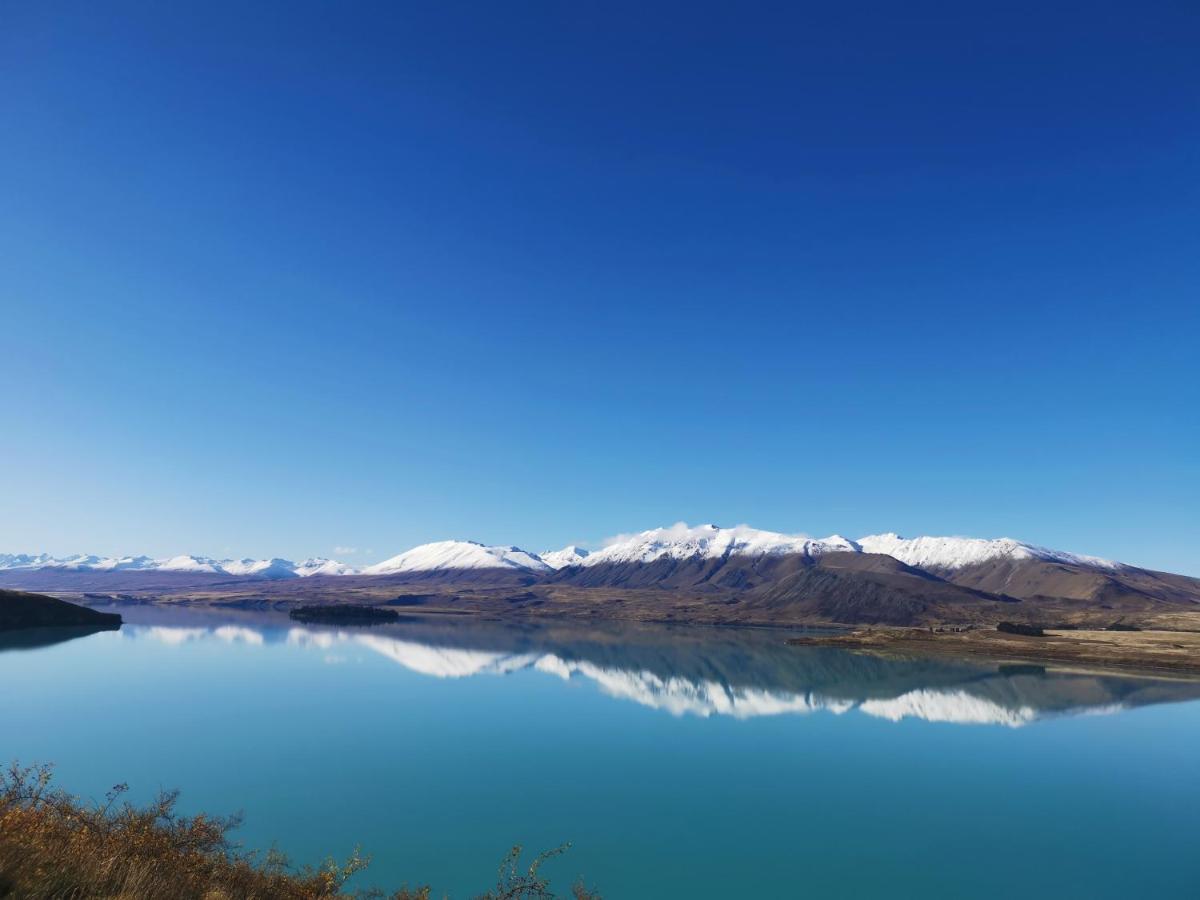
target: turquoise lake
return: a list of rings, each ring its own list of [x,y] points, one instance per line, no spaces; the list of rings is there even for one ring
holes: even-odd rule
[[[375,859],[360,884],[431,883],[436,896],[466,898],[493,885],[500,857],[516,842],[530,852],[572,842],[545,870],[563,895],[579,874],[610,898],[873,897],[1195,897],[1200,889],[1200,684],[944,660],[886,659],[826,648],[788,647],[784,631],[556,625],[522,628],[439,620],[363,628],[304,626],[275,614],[132,609],[122,629],[57,641],[39,633],[10,633],[0,644],[0,755],[26,763],[54,762],[61,787],[97,799],[115,782],[129,782],[133,800],[149,799],[159,788],[180,788],[183,811],[245,812],[237,838],[251,848],[276,844],[300,863],[348,854],[357,843]]]

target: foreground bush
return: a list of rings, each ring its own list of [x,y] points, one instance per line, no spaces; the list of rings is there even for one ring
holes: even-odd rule
[[[200,815],[185,817],[174,812],[178,792],[165,792],[144,808],[119,800],[128,786],[119,784],[107,796],[104,805],[89,805],[54,787],[49,766],[23,768],[15,764],[0,774],[0,897],[34,900],[84,900],[90,898],[209,900],[254,900],[272,898],[303,900],[344,896],[398,900],[430,900],[429,887],[403,888],[388,895],[375,890],[344,894],[345,883],[370,862],[356,851],[344,864],[330,859],[320,866],[294,870],[283,855],[273,851],[261,856],[240,851],[227,836],[240,820]],[[553,897],[548,882],[537,873],[543,860],[565,848],[537,857],[526,873],[518,871],[519,846],[505,858],[496,888],[481,896],[490,900],[521,900]],[[579,900],[600,900],[580,885],[573,892]]]

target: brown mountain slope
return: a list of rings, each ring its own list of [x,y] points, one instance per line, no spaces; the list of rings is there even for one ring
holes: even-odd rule
[[[816,563],[749,592],[744,597],[743,612],[759,617],[774,616],[790,619],[803,618],[849,624],[917,625],[932,622],[981,622],[1011,616],[1019,601],[947,582],[889,557],[872,554],[833,553],[822,556]]]
[[[1194,606],[1200,603],[1200,579],[1128,567],[1111,570],[1033,559],[1014,560],[1008,559],[987,562],[940,574],[946,580],[962,586],[1024,599],[1051,598],[1081,602],[1103,608],[1151,611],[1164,605]]]
[[[814,564],[814,558],[804,555],[759,557],[735,556],[712,558],[699,556],[686,559],[660,559],[647,563],[633,562],[569,567],[544,578],[549,583],[567,584],[581,587],[659,588],[670,589],[746,589],[777,580]]]
[[[570,568],[550,577],[550,583],[597,589],[656,589],[665,592],[711,593],[716,598],[731,596],[725,615],[731,620],[797,622],[804,620],[864,624],[919,624],[932,621],[982,621],[1002,615],[988,610],[1012,607],[1012,600],[949,582],[883,554],[829,553],[818,556],[796,555],[749,557],[697,558]]]

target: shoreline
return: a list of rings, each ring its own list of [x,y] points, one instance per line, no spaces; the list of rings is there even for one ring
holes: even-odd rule
[[[789,638],[786,643],[791,646],[824,646],[883,655],[916,654],[988,659],[999,662],[1067,665],[1159,677],[1200,678],[1200,631],[1156,631],[1048,630],[1040,637],[1009,634],[980,628],[959,632],[933,632],[926,628],[858,628],[844,634]]]
[[[395,595],[381,603],[378,596],[355,597],[303,607],[291,600],[213,596],[136,599],[134,605],[166,610],[172,608],[273,613],[303,619],[294,612],[328,612],[328,616],[314,616],[316,621],[327,618],[326,624],[357,625],[350,613],[374,613],[382,621],[479,621],[528,625],[570,622],[589,625],[683,627],[792,632],[783,643],[795,646],[822,646],[887,655],[914,654],[1089,667],[1164,677],[1200,678],[1200,627],[1200,616],[1177,614],[1156,616],[1158,625],[1136,630],[1110,630],[1097,627],[1049,628],[1040,636],[1001,632],[992,623],[936,623],[912,626],[850,624],[815,620],[759,620],[750,617],[731,621],[707,607],[656,609],[653,604],[618,603],[615,609],[595,603],[570,602],[579,598],[556,597],[556,603],[523,595],[500,604],[495,596],[446,593],[420,596],[419,604],[397,604]],[[73,608],[93,615],[98,595],[72,596],[72,600],[85,606]],[[109,609],[126,605],[130,600],[107,596]],[[44,596],[40,599],[71,608],[71,604]]]

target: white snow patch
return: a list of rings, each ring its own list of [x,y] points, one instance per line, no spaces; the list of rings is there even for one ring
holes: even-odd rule
[[[569,545],[557,551],[548,551],[537,554],[539,558],[548,566],[556,570],[569,566],[581,564],[590,554],[590,552],[575,545]]]
[[[219,562],[210,558],[187,555],[182,555],[158,561],[156,568],[158,571],[225,574]]]
[[[358,570],[347,564],[331,559],[318,557],[306,559],[294,568],[295,574],[301,577],[307,577],[315,575],[330,576],[336,576],[356,574]]]
[[[791,535],[755,529],[746,525],[724,528],[709,524],[693,527],[681,522],[675,525],[611,539],[603,549],[589,555],[579,564],[586,566],[615,563],[647,563],[662,559],[719,558],[729,556],[761,556],[798,554],[817,555],[828,552],[857,552],[857,545],[837,534],[821,540],[803,535]]]
[[[373,575],[442,570],[475,569],[510,569],[538,572],[548,572],[552,568],[535,555],[514,546],[486,546],[477,542],[452,540],[424,544],[381,562],[363,569],[363,574]]]
[[[226,560],[219,563],[219,569],[226,573],[234,575],[272,579],[292,578],[297,576],[296,564],[288,560],[277,558],[258,560],[246,558],[239,560]]]
[[[998,559],[1038,559],[1096,568],[1114,569],[1121,568],[1120,564],[1109,560],[1048,549],[1008,538],[994,539],[983,539],[956,537],[934,537],[930,536],[906,539],[894,533],[887,533],[860,538],[857,543],[864,552],[889,555],[907,564],[923,568],[956,569]]]

